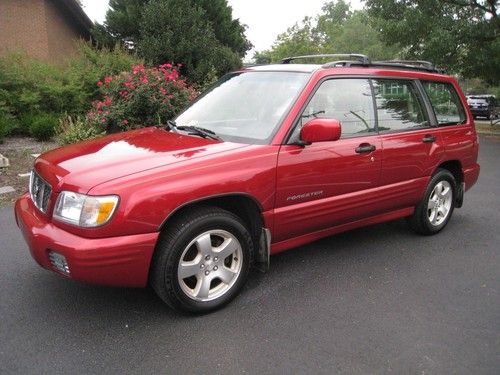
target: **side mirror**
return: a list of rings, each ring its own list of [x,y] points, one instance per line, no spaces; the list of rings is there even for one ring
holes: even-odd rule
[[[310,144],[316,142],[336,141],[340,138],[341,134],[341,126],[340,121],[334,119],[318,118],[314,118],[305,124],[302,128],[300,133],[301,141],[305,144]]]

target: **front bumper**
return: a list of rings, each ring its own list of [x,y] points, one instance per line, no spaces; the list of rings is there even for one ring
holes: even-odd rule
[[[150,264],[159,232],[117,237],[90,239],[77,236],[61,229],[51,223],[33,204],[28,193],[17,200],[15,207],[16,221],[29,247],[32,257],[43,267],[76,280],[103,285],[130,287],[144,287],[147,283]],[[60,272],[52,264],[48,256],[51,251],[61,254],[66,258],[69,268],[69,275]]]

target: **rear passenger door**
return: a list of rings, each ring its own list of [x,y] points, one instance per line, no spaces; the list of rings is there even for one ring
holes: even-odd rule
[[[444,151],[437,126],[432,126],[429,117],[421,87],[417,81],[408,79],[384,79],[372,79],[377,110],[378,122],[378,129],[381,136],[383,148],[380,198],[384,200],[386,210],[402,208],[414,205],[420,198],[421,194],[427,183],[427,178],[439,164]]]
[[[446,161],[459,161],[464,174],[467,175],[468,168],[475,168],[478,154],[478,144],[472,118],[467,116],[464,107],[466,106],[465,97],[461,99],[457,92],[457,88],[451,82],[423,81],[422,84],[427,95],[432,105],[440,135],[445,146],[446,154]]]

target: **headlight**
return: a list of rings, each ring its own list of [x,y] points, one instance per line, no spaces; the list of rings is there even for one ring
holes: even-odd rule
[[[112,216],[118,204],[119,196],[89,196],[67,191],[62,191],[59,195],[56,204],[53,217],[58,220],[75,225],[83,227],[95,227],[100,226],[108,222]]]

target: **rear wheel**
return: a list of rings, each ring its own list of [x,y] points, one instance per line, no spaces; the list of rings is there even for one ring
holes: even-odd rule
[[[183,214],[170,224],[167,230],[162,234],[156,249],[151,269],[150,281],[157,294],[171,307],[180,311],[199,313],[211,311],[224,306],[236,296],[243,286],[248,276],[253,250],[253,243],[250,235],[240,218],[229,212],[215,207],[199,207]]]
[[[451,218],[454,209],[456,193],[456,181],[453,175],[448,170],[440,169],[433,175],[429,183],[423,198],[417,206],[413,215],[408,220],[411,228],[418,233],[426,235],[431,235],[436,233],[443,229]]]

